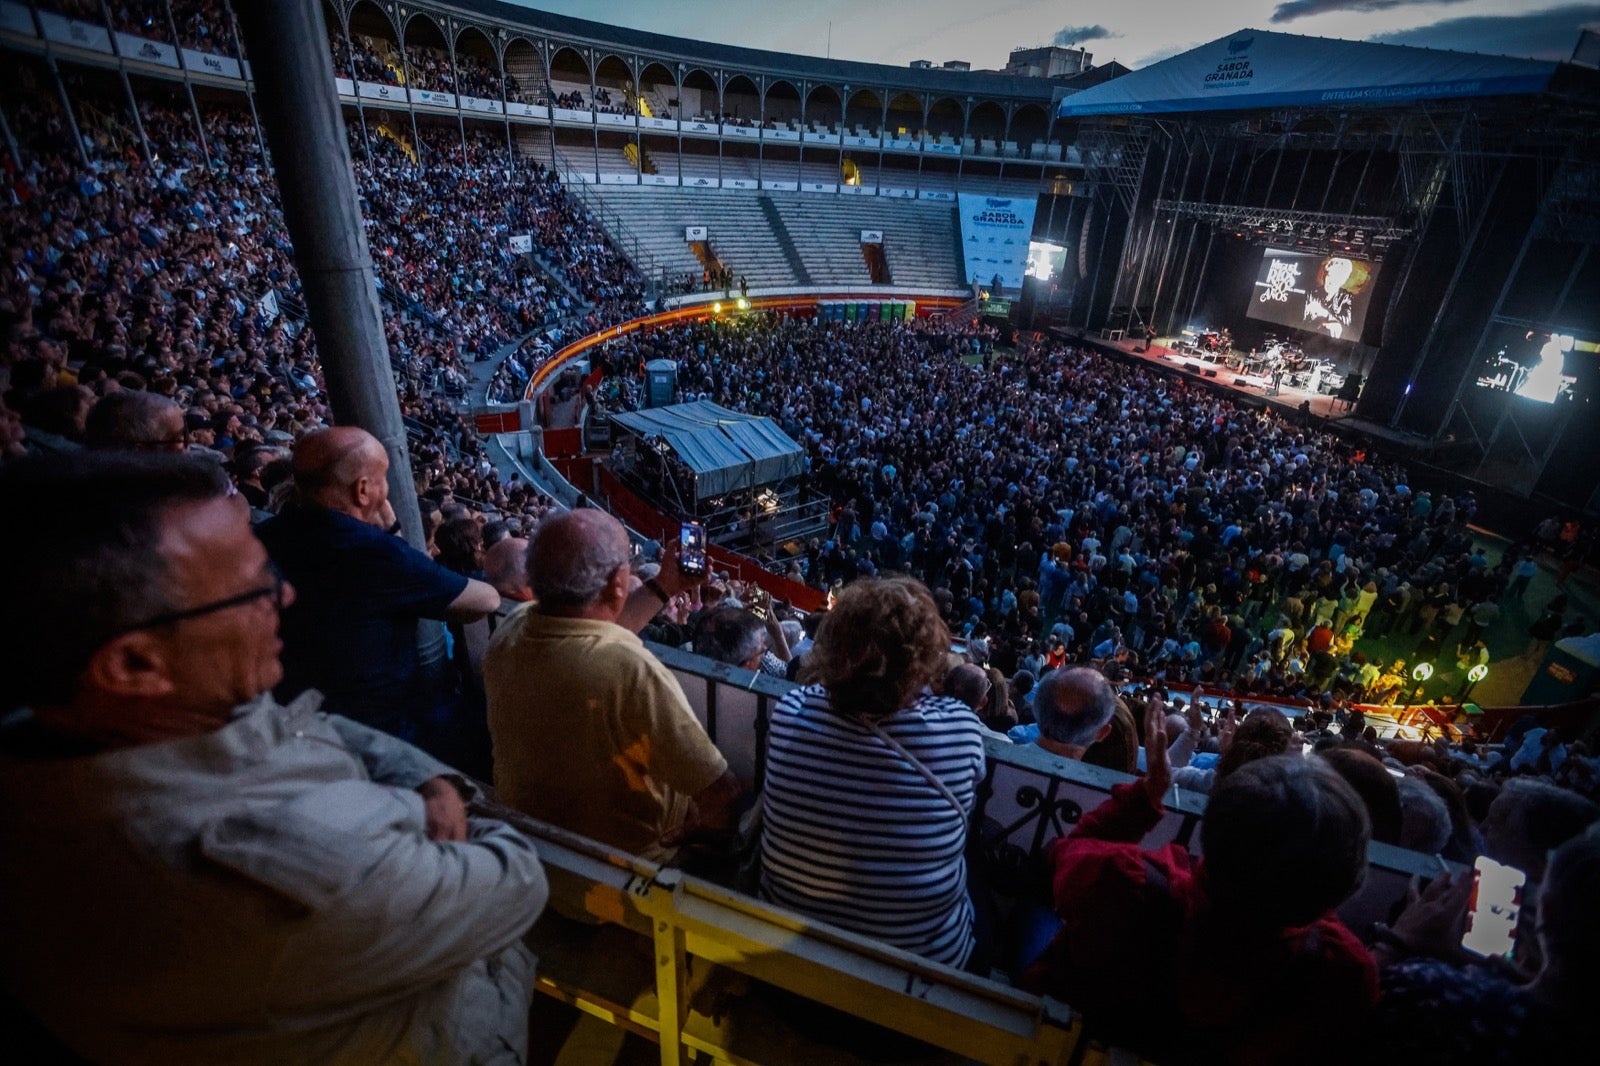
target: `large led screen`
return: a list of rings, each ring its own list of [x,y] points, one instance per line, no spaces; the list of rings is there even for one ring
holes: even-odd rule
[[[1247,311],[1249,317],[1343,341],[1356,341],[1360,337],[1378,267],[1374,263],[1344,255],[1326,255],[1267,248],[1263,253]]]

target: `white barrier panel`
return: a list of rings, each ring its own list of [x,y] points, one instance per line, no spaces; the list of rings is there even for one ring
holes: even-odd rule
[[[507,102],[506,107],[507,114],[511,116],[544,120],[549,118],[549,109],[544,105],[515,102]]]
[[[919,194],[919,199],[936,201],[953,202],[957,199],[956,193],[946,191],[922,190]]]
[[[725,124],[722,130],[724,137],[738,138],[752,140],[758,139],[760,132],[757,128]]]
[[[778,191],[798,191],[798,182],[794,181],[774,180],[770,180],[764,179],[761,184],[763,189]]]
[[[922,150],[926,153],[952,155],[959,155],[961,151],[960,144],[945,144],[934,142],[924,142]]]
[[[879,230],[860,230],[860,243],[865,244],[874,244],[881,245],[883,242],[883,231]]]
[[[878,138],[868,137],[852,134],[844,137],[843,142],[845,146],[853,147],[872,148],[879,148],[880,142]]]
[[[399,103],[404,103],[407,99],[405,87],[361,81],[357,85],[360,97]]]
[[[759,188],[759,183],[756,179],[740,178],[726,178],[722,180],[722,187],[726,188],[755,190]]]
[[[453,108],[457,107],[455,94],[423,89],[412,89],[412,99],[414,103],[440,107]]]
[[[503,113],[504,108],[500,100],[467,96],[463,96],[458,99],[462,110],[493,114],[499,114]]]
[[[676,186],[680,183],[678,177],[674,175],[646,174],[639,177],[642,184],[661,186]]]
[[[242,79],[243,75],[240,65],[236,59],[211,53],[186,48],[182,50],[185,65],[191,71],[196,71],[237,80]]]
[[[797,142],[801,140],[800,132],[790,129],[768,129],[763,131],[763,139],[770,141]]]
[[[846,184],[839,186],[838,191],[843,194],[861,196],[871,196],[877,194],[877,186],[854,185]]]
[[[907,188],[880,187],[879,191],[879,195],[883,197],[906,199],[915,199],[917,196],[916,190]]]
[[[638,173],[600,173],[599,178],[599,183],[605,185],[638,185]]]
[[[133,35],[117,32],[115,36],[117,50],[124,58],[177,68],[179,64],[177,49],[172,45]]]
[[[696,242],[707,240],[708,230],[706,226],[701,225],[699,226],[690,226],[685,228],[685,242]]]
[[[595,118],[594,113],[588,110],[584,110],[556,107],[553,111],[554,118],[558,121],[574,122],[593,125]]]
[[[813,143],[834,145],[839,143],[839,135],[832,132],[819,133],[813,130],[807,130],[804,135],[804,141],[809,144]]]
[[[52,41],[109,54],[113,52],[110,31],[104,27],[71,19],[55,13],[41,10],[38,14],[45,37]]]
[[[802,191],[825,193],[837,193],[839,186],[835,183],[807,182],[803,182],[799,184]]]
[[[910,139],[892,139],[885,142],[884,147],[889,150],[907,152],[915,152],[918,148],[918,142]]]
[[[0,3],[0,31],[31,37],[37,36],[38,32],[29,9],[26,4],[6,0]]]
[[[631,127],[635,126],[635,116],[602,112],[596,112],[595,119],[597,123],[605,125]]]
[[[680,125],[683,132],[709,134],[715,134],[719,131],[716,123],[699,120],[682,121]]]
[[[562,176],[565,180],[579,184],[586,185],[590,185],[597,184],[596,176],[592,173],[569,171],[563,171]]]
[[[656,117],[640,117],[639,124],[645,128],[663,130],[675,130],[679,127],[676,119]]]
[[[341,96],[355,96],[355,84],[352,79],[336,76],[335,80],[336,88],[336,92]]]
[[[719,179],[701,176],[700,177],[688,178],[683,179],[682,185],[686,187],[703,188],[711,188],[720,187]]]

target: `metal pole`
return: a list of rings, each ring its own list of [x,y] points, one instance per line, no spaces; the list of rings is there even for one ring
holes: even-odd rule
[[[379,439],[389,456],[390,499],[407,541],[421,551],[424,541],[406,440],[352,167],[318,0],[282,0],[278,3],[239,5],[238,16],[261,87],[260,114],[273,155],[274,169],[336,422],[363,427]]]

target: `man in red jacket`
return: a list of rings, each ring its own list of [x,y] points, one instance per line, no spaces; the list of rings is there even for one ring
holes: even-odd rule
[[[1109,800],[1083,817],[1074,832],[1051,845],[1054,904],[1064,926],[1024,982],[1083,1011],[1091,1034],[1159,1061],[1259,1064],[1342,1062],[1377,999],[1377,971],[1368,951],[1332,911],[1358,888],[1365,874],[1370,825],[1360,796],[1319,759],[1288,755],[1257,760],[1237,770],[1213,792],[1201,830],[1203,862],[1175,843],[1148,853],[1138,843],[1158,824],[1170,784],[1164,705],[1153,698],[1146,709],[1147,776],[1115,787]]]

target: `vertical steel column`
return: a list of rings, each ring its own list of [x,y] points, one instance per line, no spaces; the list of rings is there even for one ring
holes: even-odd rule
[[[255,79],[251,76],[244,81],[246,99],[251,111],[261,155],[263,168],[267,167],[269,156],[260,118],[254,99],[254,89]],[[233,29],[236,42],[239,42],[239,53],[236,57],[239,61],[241,74],[244,74],[243,38],[236,16],[232,12],[231,6],[226,6]],[[250,70],[253,76],[254,70],[253,64]],[[331,68],[331,54],[328,61]]]
[[[117,69],[140,141],[143,156],[147,164],[154,161],[154,156],[144,128],[138,106],[126,70],[120,47],[117,42],[109,7],[105,0],[101,0],[100,6],[103,20],[107,28],[117,60]]]
[[[187,68],[182,57],[182,47],[178,37],[176,23],[171,11],[170,0],[163,0],[162,9],[166,15],[171,40],[179,59],[180,67],[184,72],[183,83],[191,108],[201,146],[209,165],[211,158],[208,140],[205,133],[204,123],[193,88],[192,80],[188,76]],[[255,130],[259,146],[261,136],[259,123],[255,123]],[[266,154],[263,150],[263,162]]]
[[[383,444],[390,461],[390,499],[407,541],[421,551],[424,540],[394,378],[338,98],[333,90],[331,57],[324,38],[319,0],[281,0],[277,3],[244,5],[241,22],[263,87],[262,114],[274,160],[274,170],[336,421],[368,430]]]

